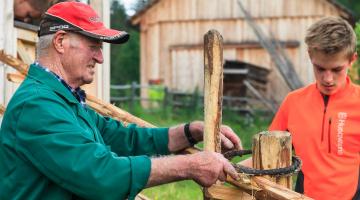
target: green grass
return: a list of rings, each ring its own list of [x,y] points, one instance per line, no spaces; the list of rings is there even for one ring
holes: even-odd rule
[[[182,200],[186,199],[193,200],[199,200],[203,199],[201,188],[200,186],[193,181],[189,180],[185,180],[187,181],[182,181],[163,185],[143,190],[142,194],[143,194],[150,198],[150,199],[157,200],[171,199],[172,200]]]
[[[138,105],[136,105],[131,108],[124,106],[120,106],[133,114],[159,127],[166,127],[196,120],[203,120],[203,113],[202,109],[190,110],[177,110],[175,111],[167,109],[158,109],[144,110]],[[229,125],[239,136],[242,141],[244,149],[250,149],[253,135],[267,129],[268,126],[272,117],[259,113],[255,114],[252,118],[247,118],[230,111],[223,111],[223,124]],[[190,180],[186,181],[182,181],[163,185],[146,189],[141,192],[151,199],[165,199],[178,200],[189,199],[193,200],[199,199],[203,199],[201,188],[193,181]],[[234,158],[234,163],[245,158]],[[201,143],[197,146],[202,147]]]

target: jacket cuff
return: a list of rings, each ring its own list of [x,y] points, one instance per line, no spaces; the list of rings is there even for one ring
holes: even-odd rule
[[[149,178],[151,169],[151,161],[149,157],[145,156],[132,156],[130,157],[129,157],[131,165],[131,186],[130,190],[129,199],[134,199],[137,194],[139,193],[145,188]]]
[[[169,128],[156,128],[156,131],[153,132],[154,142],[156,150],[159,155],[166,155],[170,154],[170,152],[168,148],[169,137],[168,130],[169,132]]]

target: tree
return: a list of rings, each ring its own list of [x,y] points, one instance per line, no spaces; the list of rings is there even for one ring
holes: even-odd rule
[[[111,84],[127,84],[135,81],[139,82],[139,68],[140,70],[139,63],[140,60],[139,55],[139,32],[135,27],[131,25],[126,14],[124,6],[117,1],[113,0],[111,7],[111,27],[118,30],[124,30],[130,34],[130,38],[128,42],[124,44],[120,45],[111,45]]]
[[[357,52],[359,56],[360,54],[360,23],[359,21],[356,25],[355,30],[357,37]]]
[[[352,68],[353,68],[352,71],[354,71],[356,76],[354,78],[354,76],[352,77],[355,82],[359,84],[360,84],[360,62],[359,57],[357,61],[358,62],[356,62]],[[357,37],[357,54],[360,55],[360,23],[359,21],[356,25],[355,30]]]
[[[147,6],[150,1],[148,0],[138,0],[134,6],[134,10],[137,12],[141,10]]]
[[[336,0],[336,1],[344,6],[348,9],[354,14],[355,20],[359,20],[360,16],[360,1],[358,0]]]

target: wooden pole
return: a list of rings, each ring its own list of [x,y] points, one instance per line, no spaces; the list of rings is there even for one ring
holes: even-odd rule
[[[206,151],[221,152],[221,145],[220,128],[222,120],[222,101],[223,79],[223,41],[222,37],[218,31],[214,30],[210,30],[204,37],[204,150]],[[204,188],[204,199],[212,199],[207,188]]]
[[[222,101],[223,79],[223,41],[222,37],[218,32],[214,30],[210,30],[204,37],[204,93],[204,150],[210,151],[221,152],[220,129],[222,118]]]
[[[283,131],[273,131],[269,132],[265,131],[255,135],[253,138],[253,167],[257,169],[271,169],[287,167],[291,165],[292,147],[291,136],[289,132]],[[292,176],[284,177],[276,177],[264,176],[268,179],[278,184],[286,187],[290,189],[292,188]]]

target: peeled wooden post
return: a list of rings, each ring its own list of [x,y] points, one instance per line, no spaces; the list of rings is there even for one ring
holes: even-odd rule
[[[287,167],[291,165],[292,147],[291,136],[289,132],[283,131],[266,131],[258,134],[253,137],[253,164],[254,168],[259,169],[271,169]],[[292,188],[292,176],[284,177],[277,177],[263,176],[266,178],[278,184],[286,187],[290,189]]]
[[[223,78],[223,47],[222,43],[223,41],[222,37],[218,32],[214,30],[210,30],[204,37],[204,150],[206,151],[221,152],[221,146],[220,129],[222,118],[222,100]],[[204,188],[204,199],[209,199],[207,194],[207,190],[208,189]]]
[[[222,100],[223,78],[223,40],[221,35],[215,30],[211,30],[204,36],[204,149],[208,151],[214,151],[219,152],[221,151],[220,132],[220,127],[222,119]]]

